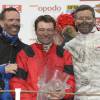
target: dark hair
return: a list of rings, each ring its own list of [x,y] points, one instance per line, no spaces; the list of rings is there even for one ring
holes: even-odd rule
[[[74,12],[74,14],[73,12],[75,19],[76,17],[76,13],[80,11],[87,10],[91,11],[94,18],[95,18],[95,13],[94,8],[90,7],[92,6],[86,5],[80,5]]]
[[[4,8],[1,13],[2,19],[4,19],[5,15],[6,12],[15,11],[18,13],[19,13],[16,8],[10,7],[8,8]]]
[[[48,22],[46,23],[52,22],[54,26],[55,29],[56,27],[56,22],[54,18],[49,15],[42,15],[38,17],[35,21],[35,30],[37,30],[37,26],[40,21],[41,21]]]
[[[0,20],[2,20],[2,14],[0,12]]]

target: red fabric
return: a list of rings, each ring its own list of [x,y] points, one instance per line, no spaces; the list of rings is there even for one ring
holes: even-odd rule
[[[38,90],[38,86],[37,84],[39,77],[43,71],[45,66],[45,65],[49,67],[49,68],[53,70],[53,69],[58,68],[58,69],[63,71],[63,66],[66,64],[70,65],[71,63],[72,65],[72,61],[70,53],[66,51],[64,52],[64,56],[62,58],[57,55],[56,52],[56,46],[53,44],[50,49],[47,53],[42,50],[42,45],[38,44],[33,44],[32,47],[35,53],[36,54],[32,57],[28,57],[22,49],[22,51],[18,53],[17,60],[18,66],[28,72],[28,76],[26,80],[18,79],[20,78],[15,77],[11,79],[10,84],[11,89],[20,88],[23,90]],[[32,93],[34,94],[30,93],[29,94],[23,93],[21,93],[21,100],[36,100],[36,95],[38,94]],[[65,91],[71,92],[74,92],[75,90],[75,85],[74,76],[70,76],[69,81],[68,79],[68,84],[70,84],[72,88]],[[72,95],[67,95],[64,97],[68,98],[73,96]]]
[[[70,14],[60,14],[57,18],[57,22],[56,20],[57,25],[57,29],[60,31],[62,31],[63,28],[67,25],[75,26],[74,25],[74,19],[72,15]]]
[[[70,77],[68,81],[67,80],[67,84],[68,84],[72,87],[70,89],[66,89],[66,93],[70,93],[73,92],[74,94],[75,90],[75,81],[74,83],[75,79],[74,81],[73,75],[70,75]],[[69,99],[73,98],[74,95],[72,94],[68,94],[65,96],[66,100],[71,100]]]

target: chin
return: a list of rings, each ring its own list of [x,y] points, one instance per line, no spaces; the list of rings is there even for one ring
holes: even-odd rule
[[[15,36],[18,34],[11,34],[9,35]]]
[[[45,45],[49,45],[51,43],[42,43]]]
[[[12,36],[16,36],[18,32],[16,31],[17,32],[12,32],[11,34]]]
[[[42,44],[47,45],[51,44],[51,42],[42,42]]]

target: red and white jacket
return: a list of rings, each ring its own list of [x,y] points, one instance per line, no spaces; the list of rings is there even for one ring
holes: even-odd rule
[[[69,75],[70,76],[67,82],[68,86],[69,84],[71,88],[70,89],[66,89],[66,92],[75,92],[75,85],[74,74],[71,73],[73,73],[72,66],[72,61],[71,54],[67,51],[64,50],[62,55],[61,57],[61,53],[59,47],[58,47],[54,44],[52,44],[48,52],[44,52],[43,50],[43,46],[40,44],[34,43],[36,44],[31,45],[31,47],[34,52],[34,56],[30,56],[30,57],[26,54],[24,50],[20,50],[22,51],[18,53],[17,58],[18,69],[22,69],[22,71],[19,71],[23,73],[22,77],[24,75],[25,77],[24,73],[27,73],[27,77],[21,78],[20,75],[15,77],[11,79],[10,84],[11,89],[20,88],[23,90],[33,90],[38,91],[38,82],[39,76],[43,73],[45,65],[46,67],[47,65],[50,69],[54,70],[56,68],[63,71],[65,68],[66,70],[66,71]],[[36,100],[37,94],[35,93],[21,93],[21,100]],[[67,94],[65,97],[66,99],[64,100],[68,100],[74,96],[72,95]],[[63,67],[65,66],[66,68]]]

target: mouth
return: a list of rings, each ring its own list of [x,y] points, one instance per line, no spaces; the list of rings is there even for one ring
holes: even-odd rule
[[[79,25],[79,27],[84,29],[85,28],[89,28],[89,24],[84,24],[82,25],[83,24]]]
[[[80,27],[84,29],[89,28],[87,27]]]
[[[12,28],[12,30],[17,31],[21,28],[18,26],[15,27],[14,25]]]
[[[88,29],[90,27],[83,25],[85,26],[82,25],[78,27],[81,29]]]

